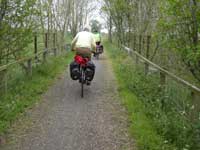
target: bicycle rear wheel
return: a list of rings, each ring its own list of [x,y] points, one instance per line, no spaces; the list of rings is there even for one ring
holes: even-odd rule
[[[81,71],[81,96],[83,99],[84,95],[84,79],[85,81],[84,76],[84,72],[82,68]]]
[[[96,59],[99,60],[99,54],[97,54]]]

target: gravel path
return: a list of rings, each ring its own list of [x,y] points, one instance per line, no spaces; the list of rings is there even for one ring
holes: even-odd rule
[[[84,99],[80,98],[80,87],[79,83],[71,80],[68,71],[58,79],[55,85],[51,87],[47,93],[43,96],[43,100],[38,103],[35,107],[25,113],[24,117],[16,122],[13,127],[9,132],[4,145],[0,147],[1,150],[134,150],[133,141],[130,140],[127,134],[127,126],[128,124],[126,112],[120,104],[117,92],[116,82],[112,71],[110,63],[105,55],[100,56],[100,60],[94,60],[96,67],[96,75],[91,85],[84,88],[85,95]]]

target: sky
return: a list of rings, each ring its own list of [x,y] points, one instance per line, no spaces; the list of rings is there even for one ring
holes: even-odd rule
[[[101,23],[104,28],[106,24],[105,16],[104,18],[102,11],[101,13],[101,9],[103,4],[103,0],[95,0],[91,3],[91,7],[92,7],[96,8],[94,10],[89,17],[89,21],[92,20],[96,19],[97,20]],[[106,32],[107,34],[107,29],[103,28],[101,32]]]

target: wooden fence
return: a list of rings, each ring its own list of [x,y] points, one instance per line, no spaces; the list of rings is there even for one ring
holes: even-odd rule
[[[18,60],[14,61],[2,66],[0,66],[0,74],[4,75],[3,76],[3,78],[1,78],[0,85],[0,91],[4,91],[6,94],[8,90],[8,83],[9,79],[8,75],[9,69],[13,66],[23,63],[26,69],[25,70],[27,75],[31,77],[32,75],[32,73],[33,65],[37,65],[41,63],[45,63],[47,60],[48,56],[57,56],[59,49],[58,51],[57,44],[57,34],[55,33],[50,33],[52,34],[45,33],[42,37],[44,42],[39,42],[38,39],[39,36],[37,35],[34,36],[34,43],[33,41],[34,49],[34,54],[28,57],[22,58]],[[44,45],[42,49],[39,48],[38,44],[42,44]],[[61,47],[65,47],[67,46],[63,46]]]
[[[196,119],[199,117],[200,109],[200,88],[181,78],[167,70],[161,67],[150,60],[150,54],[149,56],[150,50],[150,44],[151,36],[146,36],[146,44],[144,44],[144,40],[142,43],[142,36],[139,36],[138,44],[137,45],[136,40],[134,40],[133,48],[132,49],[125,46],[122,46],[122,47],[129,55],[135,59],[135,64],[136,66],[140,63],[144,64],[144,74],[147,75],[148,75],[150,69],[152,69],[159,73],[160,87],[164,90],[166,86],[166,79],[169,78],[174,81],[178,84],[181,84],[184,88],[188,88],[188,90],[192,91],[189,93],[191,93],[193,108],[192,108],[194,113],[191,114],[193,114],[192,118]],[[141,53],[143,48],[145,49],[143,56]],[[135,39],[137,38],[133,38]]]

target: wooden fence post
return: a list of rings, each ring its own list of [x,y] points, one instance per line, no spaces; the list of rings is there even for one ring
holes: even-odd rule
[[[146,41],[145,42],[146,37],[147,36],[143,35],[142,40],[142,50],[141,54],[145,56],[145,49],[146,49],[145,45]]]
[[[197,92],[193,90],[194,91],[191,91],[192,102],[191,115],[190,113],[192,123],[193,122],[195,122],[199,119],[200,115],[199,117],[200,113],[199,115],[200,109],[200,93]]]
[[[28,59],[27,63],[28,69],[28,75],[31,76],[32,76],[32,59],[30,59],[32,58]]]
[[[142,35],[139,35],[139,44],[138,53],[141,54],[142,42]]]
[[[45,33],[45,47],[47,50],[48,46],[48,33]]]
[[[139,41],[138,46],[138,53],[141,54],[142,42],[142,35],[139,35],[139,38],[138,43]],[[140,57],[136,56],[136,64],[140,63],[139,62],[139,58]]]
[[[53,46],[54,56],[58,55],[57,54],[56,43],[56,33],[54,33],[53,36]]]
[[[160,88],[163,90],[165,88],[166,82],[166,77],[165,73],[161,72],[160,73]]]
[[[134,39],[132,40],[134,40],[133,45],[133,49],[134,51],[138,51],[136,44],[137,46],[136,41],[137,40],[136,35],[134,35]],[[135,56],[136,66],[138,64],[139,60],[138,56],[137,55]]]
[[[37,35],[35,35],[34,40],[34,48],[35,60],[38,61],[38,57],[37,54],[38,50],[37,43]]]
[[[8,89],[8,72],[7,67],[4,71],[4,83],[5,91],[5,95],[7,95]]]
[[[150,50],[150,42],[151,36],[147,36],[147,45],[146,54],[146,58],[149,59],[149,58],[150,54],[149,56]],[[146,61],[145,66],[145,75],[147,75],[149,71],[149,65]]]
[[[163,93],[165,91],[166,83],[166,74],[164,72],[160,71],[160,79],[159,90],[161,93],[162,95],[162,91]],[[161,106],[163,110],[165,103],[164,105],[164,100],[162,99],[161,102]]]
[[[48,33],[45,33],[45,48],[43,54],[43,62],[47,61],[46,60],[46,56],[48,52]]]
[[[133,50],[136,51],[136,35],[134,33],[133,38]]]
[[[46,59],[47,51],[46,49],[43,53],[43,62],[46,62]]]

